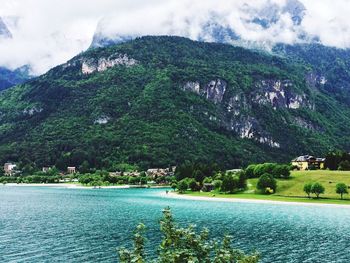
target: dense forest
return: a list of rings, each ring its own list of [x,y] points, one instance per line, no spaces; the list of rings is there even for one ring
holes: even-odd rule
[[[12,161],[35,167],[54,165],[59,169],[65,170],[67,166],[84,166],[100,169],[116,170],[121,164],[129,164],[142,169],[153,167],[167,167],[188,161],[197,162],[217,163],[224,168],[242,167],[252,162],[285,162],[298,155],[305,154],[321,155],[333,149],[350,149],[350,131],[348,127],[350,113],[347,101],[331,96],[321,77],[313,77],[313,65],[305,61],[262,53],[222,44],[198,42],[178,37],[153,37],[149,36],[105,48],[91,49],[39,77],[0,93],[0,162]],[[331,85],[331,78],[326,84]]]

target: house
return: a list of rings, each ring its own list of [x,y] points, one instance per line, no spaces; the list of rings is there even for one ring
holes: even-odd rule
[[[302,170],[319,169],[324,169],[325,158],[317,158],[313,156],[309,155],[302,155],[304,156],[300,156],[292,160],[292,162],[291,162],[293,166],[297,167],[298,170]]]
[[[67,172],[68,174],[72,174],[76,173],[76,167],[67,167]]]
[[[16,167],[17,167],[16,164],[10,163],[5,163],[4,166],[4,171],[5,175],[12,176],[17,172]]]

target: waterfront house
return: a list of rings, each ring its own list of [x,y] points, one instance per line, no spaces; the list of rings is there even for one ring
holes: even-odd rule
[[[67,167],[67,172],[68,174],[72,174],[76,173],[76,167]]]
[[[309,155],[302,155],[304,156],[300,156],[292,160],[292,162],[291,162],[293,166],[297,167],[298,170],[303,170],[320,169],[324,169],[325,158],[317,158],[313,156]]]
[[[12,176],[17,172],[16,167],[17,167],[16,164],[10,163],[5,163],[4,166],[4,171],[5,175],[10,176]]]

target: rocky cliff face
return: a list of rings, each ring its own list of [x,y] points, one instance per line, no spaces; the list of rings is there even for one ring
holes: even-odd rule
[[[262,104],[270,104],[274,109],[281,108],[298,109],[304,107],[312,109],[314,106],[310,101],[305,94],[299,94],[292,91],[293,83],[289,80],[268,80],[263,80],[254,84],[257,91],[255,94],[252,94],[252,99],[255,103]]]
[[[228,85],[225,80],[218,78],[203,84],[198,81],[190,81],[185,83],[182,88],[185,91],[189,91],[203,97],[212,102],[220,106],[223,110],[222,115],[217,118],[226,129],[231,130],[236,133],[242,138],[251,139],[278,149],[281,146],[279,142],[275,141],[268,131],[264,130],[256,117],[251,115],[252,109],[255,105],[271,106],[274,110],[282,109],[293,110],[304,108],[312,111],[316,107],[311,100],[305,93],[295,92],[292,81],[287,79],[283,80],[267,79],[258,81],[253,84],[252,91],[244,93],[240,92],[227,95]],[[316,126],[300,117],[295,118],[295,125],[306,129],[317,130]],[[213,116],[209,116],[210,120],[213,120]]]

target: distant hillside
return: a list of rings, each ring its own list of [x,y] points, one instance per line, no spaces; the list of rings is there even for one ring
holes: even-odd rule
[[[345,103],[341,103],[326,90],[324,78],[312,78],[314,70],[310,64],[290,58],[286,59],[223,44],[196,42],[181,37],[144,37],[107,48],[92,49],[53,69],[44,75],[0,94],[0,161],[19,161],[39,166],[56,164],[61,169],[68,165],[80,165],[86,160],[90,166],[112,169],[118,163],[136,164],[143,168],[155,166],[169,166],[189,160],[216,162],[225,167],[238,167],[251,162],[274,161],[288,161],[293,157],[304,153],[320,155],[332,148],[350,149],[349,108]]]
[[[16,85],[22,83],[30,78],[29,73],[29,68],[28,66],[24,66],[19,68],[15,70],[11,70],[5,67],[0,67],[0,91]],[[1,17],[0,18],[0,41],[4,39],[11,39],[12,35]]]
[[[273,52],[278,55],[281,55],[289,59],[292,63],[296,62],[312,69],[308,75],[308,80],[311,85],[321,90],[329,96],[336,98],[339,102],[344,103],[350,106],[350,49],[340,49],[332,47],[328,47],[318,44],[283,45],[279,44],[274,47]]]
[[[27,67],[22,67],[13,71],[3,67],[0,67],[0,91],[4,90],[8,88],[24,82],[30,78]]]

